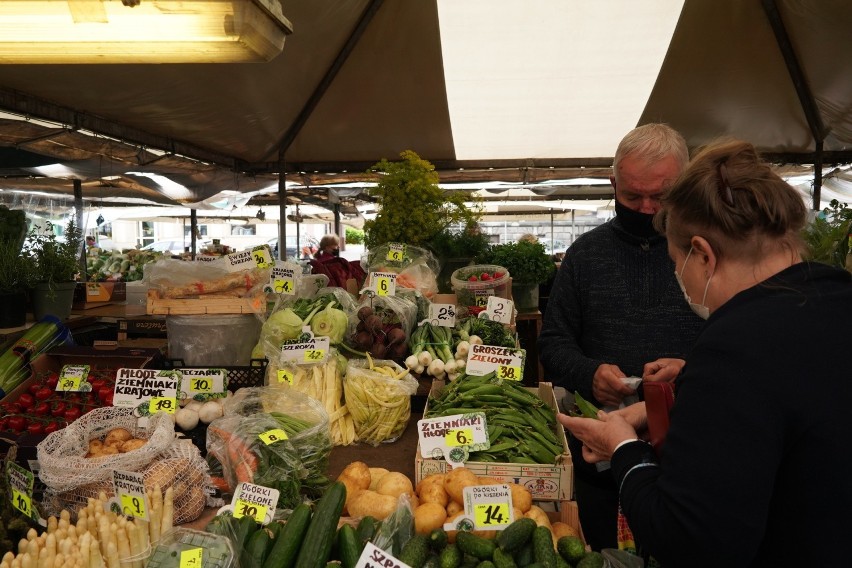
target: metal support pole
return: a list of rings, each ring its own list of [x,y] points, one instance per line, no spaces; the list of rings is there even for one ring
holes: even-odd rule
[[[287,260],[286,245],[286,201],[287,197],[286,184],[286,173],[284,155],[283,149],[279,153],[279,176],[278,180],[279,214],[280,219],[279,224],[278,259]]]
[[[190,228],[191,232],[190,239],[190,250],[192,259],[195,260],[196,256],[196,237],[198,229],[197,216],[197,210],[193,208],[190,211]]]
[[[820,206],[821,196],[822,177],[823,157],[823,140],[816,140],[815,149],[814,174],[813,203],[813,210],[818,212],[821,208]]]

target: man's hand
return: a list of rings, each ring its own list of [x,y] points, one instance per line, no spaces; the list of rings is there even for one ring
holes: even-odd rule
[[[569,430],[578,439],[583,443],[583,457],[587,462],[592,463],[610,460],[613,453],[618,444],[625,440],[637,438],[636,432],[619,412],[607,413],[600,411],[597,420],[589,418],[574,418],[561,413],[557,415],[558,421]]]
[[[619,406],[625,397],[633,395],[635,391],[624,384],[621,379],[627,377],[618,366],[609,364],[603,364],[598,367],[593,378],[592,389],[592,393],[595,399],[605,406]]]
[[[643,372],[643,379],[648,381],[671,382],[675,380],[680,373],[685,364],[684,359],[670,358],[661,358],[657,360],[644,365]]]

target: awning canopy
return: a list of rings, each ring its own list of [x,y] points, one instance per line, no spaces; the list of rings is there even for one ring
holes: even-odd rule
[[[0,65],[0,188],[26,190],[70,189],[71,179],[82,179],[84,196],[91,200],[125,195],[155,203],[201,205],[222,192],[265,193],[276,190],[279,172],[301,193],[300,199],[329,204],[326,185],[367,180],[366,170],[381,158],[394,159],[409,148],[435,164],[445,183],[511,182],[526,188],[578,178],[607,179],[612,155],[621,135],[639,123],[665,121],[680,130],[693,148],[722,135],[748,139],[779,163],[812,164],[820,156],[827,165],[852,162],[852,3],[845,0],[659,0],[653,2],[562,0],[312,0],[308,2],[282,1],[283,13],[295,26],[280,56],[265,64],[69,65]],[[357,195],[339,198],[353,208]]]

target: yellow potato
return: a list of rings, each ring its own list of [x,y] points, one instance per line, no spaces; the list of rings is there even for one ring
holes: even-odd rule
[[[511,493],[513,506],[518,508],[525,513],[529,510],[532,505],[532,496],[529,490],[522,486],[514,483],[508,483]]]
[[[376,490],[379,494],[391,496],[397,498],[403,494],[413,495],[414,491],[413,485],[411,481],[405,474],[398,472],[389,472],[381,478],[377,486]]]
[[[346,478],[350,479],[353,483],[354,488],[365,490],[370,488],[371,482],[371,476],[369,467],[363,462],[356,461],[347,465],[341,473],[337,480],[342,480]]]
[[[378,468],[370,467],[369,469],[371,482],[368,489],[372,490],[376,490],[380,479],[390,471],[384,468]]]
[[[463,510],[463,505],[459,503],[454,501],[450,501],[446,507],[448,516],[453,516]]]
[[[448,530],[446,531],[448,538],[448,542],[453,544],[456,540],[456,536],[458,531],[454,530]],[[464,514],[463,510],[452,515],[448,515],[447,519],[444,521],[447,523],[451,523],[457,519],[460,516]]]
[[[449,497],[441,482],[436,483],[422,484],[421,485],[419,496],[421,503],[434,503],[439,505],[443,508],[445,508],[449,502]]]
[[[502,483],[496,479],[492,477],[486,477],[482,476],[484,477],[478,477],[478,485],[497,485]]]
[[[347,507],[351,516],[356,517],[372,516],[378,520],[383,520],[396,510],[397,504],[397,498],[387,495],[382,495],[374,491],[368,490],[361,490]]]
[[[446,476],[444,480],[444,488],[452,500],[463,504],[463,494],[464,488],[477,485],[478,479],[476,475],[471,470],[464,467],[452,469]]]
[[[423,487],[436,483],[443,485],[444,478],[447,476],[443,473],[435,473],[437,474],[432,474],[424,478],[418,483],[416,487],[416,491],[419,495]]]
[[[415,532],[418,534],[427,535],[433,530],[442,527],[447,517],[446,511],[443,506],[437,503],[423,503],[414,510],[414,514]]]
[[[560,538],[564,536],[570,536],[579,537],[578,531],[573,527],[563,522],[560,521],[552,523],[552,529],[553,535],[556,539]]]
[[[533,519],[536,523],[537,526],[544,526],[552,530],[552,527],[547,513],[537,506],[532,505],[529,510],[525,513],[525,517]]]
[[[364,490],[358,487],[355,481],[348,477],[342,477],[337,480],[342,482],[346,488],[346,498],[344,508],[344,512],[349,512],[349,506],[356,496]]]
[[[108,446],[113,445],[119,444],[133,438],[132,433],[128,430],[124,428],[114,428],[108,432],[104,440],[104,444]]]
[[[133,438],[123,442],[118,445],[119,452],[124,453],[132,451],[140,448],[146,445],[147,441],[148,440]]]

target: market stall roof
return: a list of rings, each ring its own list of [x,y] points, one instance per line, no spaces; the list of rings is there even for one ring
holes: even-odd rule
[[[605,179],[618,138],[640,122],[665,121],[680,129],[692,148],[725,134],[749,140],[781,162],[813,164],[820,149],[826,165],[852,161],[852,3],[845,0],[660,0],[654,2],[562,0],[417,0],[282,0],[283,12],[295,27],[280,56],[265,64],[65,65],[0,65],[0,188],[25,190],[81,179],[90,200],[126,192],[159,203],[200,204],[223,191],[256,192],[276,187],[279,171],[314,201],[329,203],[325,185],[365,179],[365,170],[381,158],[395,159],[402,150],[411,149],[436,165],[444,182],[513,182],[529,188],[555,180],[594,177]],[[178,186],[156,182],[150,175],[167,177]],[[341,202],[354,208],[356,197],[344,197]],[[826,171],[846,180],[846,171]]]

